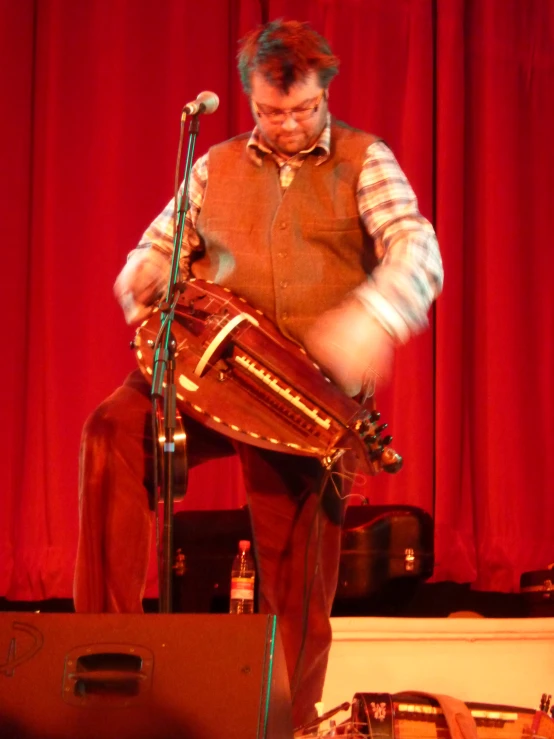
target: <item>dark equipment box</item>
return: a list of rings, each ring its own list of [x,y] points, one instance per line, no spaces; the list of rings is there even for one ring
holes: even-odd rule
[[[554,563],[550,563],[545,569],[525,572],[520,575],[520,591],[526,605],[527,605],[530,616],[539,617],[550,617],[554,616]]]
[[[411,506],[365,506],[350,506],[346,511],[342,539],[338,587],[333,609],[333,616],[400,615],[415,594],[418,586],[432,575],[434,564],[434,530],[432,517],[421,509]],[[173,606],[174,612],[195,613],[224,613],[228,611],[231,565],[241,539],[253,540],[247,508],[229,510],[205,511],[188,511],[177,513],[174,519]]]

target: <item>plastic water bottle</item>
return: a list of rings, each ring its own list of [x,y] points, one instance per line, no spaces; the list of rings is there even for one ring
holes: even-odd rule
[[[235,557],[233,562],[231,574],[231,583],[230,606],[229,612],[232,614],[252,614],[254,611],[254,600],[255,568],[253,559],[250,551],[251,545],[250,541],[242,540],[239,543],[239,551]]]

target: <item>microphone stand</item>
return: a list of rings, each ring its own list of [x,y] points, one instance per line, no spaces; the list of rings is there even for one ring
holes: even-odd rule
[[[174,237],[174,244],[170,275],[165,298],[159,309],[162,313],[160,329],[156,337],[151,391],[154,437],[154,469],[156,477],[158,469],[158,451],[159,431],[156,411],[163,398],[164,404],[164,430],[162,490],[162,497],[164,505],[164,515],[161,551],[158,551],[160,582],[159,612],[170,613],[172,609],[172,567],[173,543],[173,508],[175,489],[175,432],[177,424],[175,373],[175,355],[176,343],[171,331],[175,313],[175,307],[181,294],[178,283],[180,255],[185,225],[185,218],[189,205],[188,191],[195,144],[199,129],[199,114],[193,114],[191,118],[182,190],[180,194]],[[184,488],[186,492],[187,481],[185,476]],[[182,113],[182,122],[186,117],[186,113]],[[187,452],[185,439],[185,462]]]

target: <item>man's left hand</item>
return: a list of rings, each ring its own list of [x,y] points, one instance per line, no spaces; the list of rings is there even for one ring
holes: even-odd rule
[[[377,320],[371,316],[361,302],[355,296],[350,296],[337,307],[322,314],[311,327],[304,338],[305,349],[326,375],[331,379],[348,395],[352,397],[356,395],[369,384],[385,382],[389,379],[392,368],[394,349],[394,340]]]

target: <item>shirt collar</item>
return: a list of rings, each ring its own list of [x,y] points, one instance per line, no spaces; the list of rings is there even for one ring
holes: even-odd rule
[[[285,159],[271,149],[264,143],[258,126],[256,125],[247,143],[247,150],[248,154],[254,163],[261,166],[264,155],[268,154],[274,158],[279,165],[284,163]],[[326,124],[317,141],[309,149],[301,151],[298,155],[302,160],[312,153],[317,156],[316,166],[320,164],[328,159],[330,155],[331,131],[331,116],[327,112]]]

